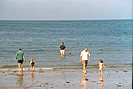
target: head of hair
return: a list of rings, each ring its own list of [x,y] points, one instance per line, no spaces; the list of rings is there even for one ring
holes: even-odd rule
[[[86,53],[88,49],[89,48],[85,48]]]
[[[103,62],[104,61],[100,59],[99,62],[100,60],[102,64]]]
[[[22,50],[20,47],[19,50]]]
[[[61,43],[64,44],[64,42]]]
[[[31,61],[34,61],[34,58],[31,58]]]

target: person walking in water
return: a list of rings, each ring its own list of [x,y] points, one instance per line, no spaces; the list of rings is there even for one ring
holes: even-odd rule
[[[91,62],[90,53],[88,52],[88,48],[84,48],[86,49],[82,51],[80,55],[80,64],[82,59],[83,69],[83,73],[87,74],[86,73],[86,69],[88,61],[88,57],[89,58],[89,62]]]
[[[100,59],[99,62],[99,67],[98,65],[99,69],[99,75],[102,74],[103,74],[103,66],[105,69],[104,63],[103,65],[103,60]]]
[[[60,48],[59,48],[61,55],[61,56],[65,56],[66,47],[65,46],[63,42],[62,41]]]
[[[18,67],[20,72],[20,68],[21,66],[21,71],[23,71],[23,61],[26,62],[24,55],[24,53],[23,53],[21,48],[19,48],[19,50],[16,54],[16,60],[18,60]]]
[[[34,58],[31,58],[30,67],[31,65],[32,71],[34,71],[34,64],[35,66]]]

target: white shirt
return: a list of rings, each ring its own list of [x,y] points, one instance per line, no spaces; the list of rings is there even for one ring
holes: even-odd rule
[[[82,56],[82,60],[88,60],[88,58],[90,55],[91,54],[87,51],[86,53],[85,50],[84,50],[82,51],[80,56]]]

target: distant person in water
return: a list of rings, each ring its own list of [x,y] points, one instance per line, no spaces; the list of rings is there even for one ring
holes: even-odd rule
[[[73,54],[70,52],[69,55],[70,56]]]
[[[83,73],[87,74],[86,73],[86,69],[88,61],[88,57],[89,58],[89,62],[91,62],[90,53],[88,52],[88,48],[84,48],[86,49],[82,51],[80,57],[80,64],[82,59],[83,69]]]
[[[18,64],[19,70],[20,72],[20,68],[21,66],[21,71],[23,71],[23,61],[26,62],[24,55],[24,53],[23,53],[21,48],[19,48],[19,50],[16,54],[16,60],[18,60]]]
[[[105,69],[104,63],[103,65],[103,60],[99,60],[99,75],[102,74],[103,74],[103,66]]]
[[[65,56],[66,47],[65,46],[63,42],[62,41],[60,48],[59,48],[61,55],[61,56]]]
[[[30,67],[31,65],[32,71],[34,71],[34,65],[35,63],[33,58],[31,58]]]

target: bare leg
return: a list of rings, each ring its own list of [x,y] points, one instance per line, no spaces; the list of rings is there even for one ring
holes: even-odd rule
[[[34,66],[32,66],[32,71],[34,71]]]
[[[65,51],[61,50],[60,53],[61,51],[61,56],[65,56]]]
[[[103,73],[102,69],[99,69],[99,75],[102,75]]]
[[[18,75],[20,76],[21,75],[20,72],[20,70]]]
[[[86,73],[85,61],[83,61],[83,73],[87,74]]]
[[[83,74],[83,78],[85,81],[86,77],[86,74],[84,72]]]
[[[21,71],[23,71],[23,63],[21,63]]]
[[[20,63],[18,63],[18,66],[20,72]]]
[[[86,75],[86,67],[83,67],[83,71]]]
[[[62,51],[61,53],[61,57],[63,55]]]
[[[61,54],[63,57],[63,52]]]
[[[99,68],[99,76],[101,72],[101,71]]]
[[[101,75],[103,75],[103,71],[101,69]]]
[[[63,52],[63,56],[65,56],[65,52]]]

